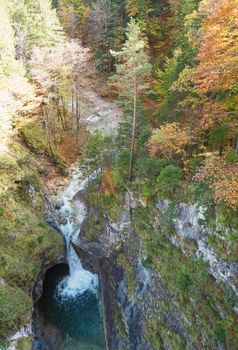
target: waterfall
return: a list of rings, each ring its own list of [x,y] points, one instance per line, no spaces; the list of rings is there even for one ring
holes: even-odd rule
[[[85,291],[90,290],[97,295],[98,289],[98,276],[84,269],[78,256],[76,253],[72,243],[79,236],[81,225],[86,215],[86,208],[82,200],[76,194],[80,193],[87,185],[89,179],[83,179],[82,174],[79,172],[73,176],[69,185],[65,192],[59,196],[59,199],[63,204],[59,210],[61,216],[68,221],[66,224],[60,224],[61,230],[66,242],[67,252],[67,258],[69,266],[70,274],[61,280],[56,290],[56,298],[60,301],[82,295]]]

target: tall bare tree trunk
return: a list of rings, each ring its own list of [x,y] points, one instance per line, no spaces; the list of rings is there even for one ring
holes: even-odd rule
[[[136,73],[135,73],[134,74],[134,81],[133,85],[134,95],[133,116],[132,131],[131,146],[130,150],[130,154],[129,173],[129,181],[131,181],[133,164],[134,152],[135,144],[136,126],[137,107],[137,84]],[[134,68],[134,73],[135,71],[135,69]]]
[[[79,137],[78,139],[79,134],[80,122],[80,102],[79,95],[80,87],[79,76],[77,77],[76,90],[76,129],[77,139],[77,143],[78,145]]]
[[[65,106],[65,102],[63,96],[60,96],[61,103],[62,105],[63,115],[65,130],[67,127],[67,112]]]
[[[54,98],[53,100],[55,104],[56,105],[58,118],[60,119],[63,131],[65,129],[64,120],[62,113],[59,106],[59,102]]]
[[[55,156],[52,148],[51,141],[50,133],[48,125],[48,116],[46,112],[45,113],[45,109],[43,105],[42,108],[42,112],[45,128],[46,137],[48,145],[49,150],[51,155],[54,160],[55,160]]]
[[[73,120],[74,110],[74,91],[72,87],[71,96],[71,108],[72,118]]]
[[[238,154],[238,140],[236,140],[235,146],[235,150]]]

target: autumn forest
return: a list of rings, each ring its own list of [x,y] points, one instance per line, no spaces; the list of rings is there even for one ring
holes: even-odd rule
[[[238,342],[238,90],[238,0],[0,0],[0,302],[0,350],[75,350],[79,349],[108,350],[178,350],[193,349],[236,350]],[[68,267],[66,275],[76,283],[76,289],[66,286],[77,299],[89,290],[96,301],[99,325],[94,334],[79,330],[74,335],[46,317],[43,309],[48,270],[60,264]],[[73,254],[78,256],[79,263],[72,266]],[[84,283],[88,286],[82,293],[77,288]]]

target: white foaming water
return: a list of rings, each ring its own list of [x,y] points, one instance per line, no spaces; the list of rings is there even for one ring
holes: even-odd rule
[[[67,224],[61,224],[60,227],[66,241],[67,251],[67,257],[70,271],[70,275],[62,279],[62,280],[57,287],[56,298],[62,301],[69,298],[73,298],[84,293],[86,290],[90,290],[97,295],[98,289],[98,276],[84,269],[78,256],[71,242],[78,237],[82,223],[86,215],[86,208],[83,202],[77,194],[84,189],[88,182],[88,179],[82,180],[81,173],[77,173],[72,179],[69,186],[59,199],[63,201],[63,205],[59,211],[63,218],[67,218]]]

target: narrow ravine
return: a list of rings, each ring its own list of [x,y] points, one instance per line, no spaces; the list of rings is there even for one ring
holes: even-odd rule
[[[43,325],[41,333],[44,334],[44,328],[46,323],[48,329],[54,329],[51,335],[55,337],[54,342],[49,344],[48,334],[45,340],[44,346],[38,342],[35,346],[41,349],[54,348],[65,350],[76,349],[101,350],[105,349],[104,335],[98,276],[84,269],[79,258],[74,249],[72,243],[74,236],[79,236],[81,225],[86,215],[86,209],[83,202],[80,198],[79,193],[84,189],[87,184],[87,180],[82,180],[80,171],[76,171],[67,189],[58,195],[57,200],[60,204],[59,215],[61,219],[60,229],[66,241],[67,257],[68,265],[57,265],[47,272],[44,283],[44,291],[38,305],[40,315],[43,321]]]
[[[86,190],[89,179],[84,177],[79,168],[75,167],[71,174],[71,178],[67,186],[59,189],[53,199],[57,206],[58,225],[66,243],[66,255],[68,265],[59,264],[48,270],[44,279],[43,294],[36,306],[37,312],[38,333],[35,339],[34,349],[45,350],[51,349],[64,350],[105,350],[105,344],[102,305],[100,295],[99,277],[83,268],[82,264],[72,244],[80,239],[80,232],[81,226],[87,215],[87,209],[79,193]],[[91,59],[90,54],[86,55],[81,77],[81,96],[80,107],[82,120],[86,125],[87,131],[91,133],[98,128],[103,133],[112,133],[117,127],[121,111],[109,101],[101,96],[97,91],[100,91],[101,82],[95,78],[97,73]],[[50,185],[54,189],[54,182]]]
[[[58,201],[63,204],[59,210],[62,222],[60,227],[65,239],[67,248],[67,258],[69,266],[69,276],[62,280],[57,287],[57,297],[60,300],[77,297],[77,295],[82,295],[85,291],[90,290],[92,293],[97,294],[98,288],[98,280],[97,276],[83,269],[81,262],[72,245],[72,241],[74,240],[74,236],[78,237],[80,234],[80,227],[86,215],[86,209],[82,200],[76,195],[85,188],[88,179],[84,180],[80,177],[81,173],[76,172],[71,181],[68,187],[64,193],[59,195]]]

